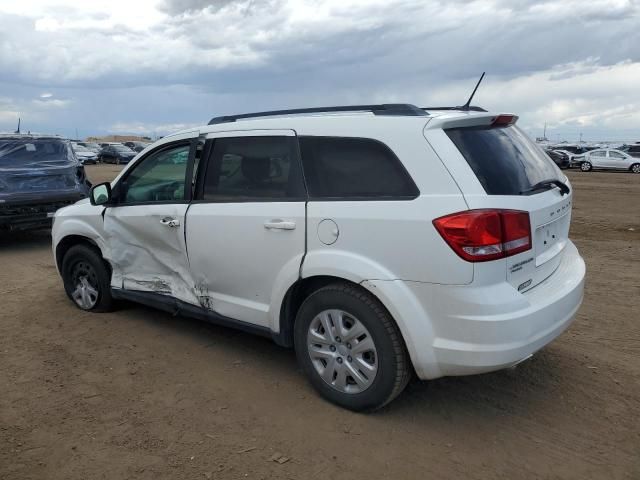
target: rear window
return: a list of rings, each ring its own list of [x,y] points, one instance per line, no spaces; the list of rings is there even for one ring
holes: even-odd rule
[[[311,198],[352,199],[411,199],[417,197],[419,192],[416,186],[395,154],[385,145],[377,140],[362,138],[328,137],[316,137],[311,136],[299,138],[305,177]]]
[[[56,139],[29,138],[27,139],[0,139],[0,168],[5,168],[41,166],[65,166],[69,164],[76,164],[77,162],[71,150],[68,142]]]
[[[491,128],[481,127],[446,129],[446,133],[464,157],[489,195],[519,195],[528,191],[536,184],[542,181],[555,179],[562,180],[560,171],[544,152],[527,137],[525,133],[516,127],[512,126],[504,128]]]

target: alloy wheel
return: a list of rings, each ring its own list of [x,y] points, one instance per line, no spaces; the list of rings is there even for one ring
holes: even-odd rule
[[[98,286],[98,281],[96,273],[92,266],[88,262],[80,261],[73,267],[72,280],[74,289],[71,295],[73,299],[79,307],[85,310],[90,310],[97,304],[99,293]]]
[[[316,371],[329,386],[341,392],[351,394],[361,393],[370,387],[375,379],[378,371],[378,356],[376,346],[368,329],[354,316],[342,310],[334,309],[321,311],[311,322],[307,334],[307,347],[310,358]]]

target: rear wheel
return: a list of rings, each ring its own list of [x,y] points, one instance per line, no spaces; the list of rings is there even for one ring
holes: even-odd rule
[[[61,270],[65,291],[70,299],[81,309],[89,311],[102,312],[111,310],[113,302],[111,295],[110,280],[110,275],[104,261],[96,251],[89,246],[81,245],[75,245],[68,250],[63,259]]]
[[[339,283],[327,286],[313,293],[304,301],[297,315],[294,332],[296,352],[299,364],[315,388],[324,398],[343,407],[357,411],[378,409],[394,399],[404,389],[410,378],[411,370],[409,358],[398,328],[392,318],[376,298],[364,290],[354,286]]]
[[[587,172],[592,170],[592,164],[589,162],[586,161],[581,163],[580,167],[582,172]]]
[[[634,163],[630,168],[631,172],[633,173],[640,174],[640,163]]]

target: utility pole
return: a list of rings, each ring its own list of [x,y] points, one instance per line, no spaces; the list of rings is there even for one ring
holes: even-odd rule
[[[79,129],[75,128],[75,139],[78,140],[79,140],[78,134],[78,130]]]
[[[546,141],[546,133],[547,123],[545,120],[543,133],[543,137]]]
[[[581,131],[580,133],[580,143],[582,143],[582,139],[583,135]]]

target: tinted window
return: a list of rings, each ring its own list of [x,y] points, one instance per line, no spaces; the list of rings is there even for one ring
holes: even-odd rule
[[[420,193],[395,154],[385,145],[372,139],[328,137],[300,137],[300,144],[305,175],[310,197],[322,198],[414,198]]]
[[[190,146],[186,144],[162,150],[147,157],[131,171],[124,183],[122,195],[122,203],[153,202],[177,202],[185,200],[185,181],[187,162]]]
[[[206,172],[203,196],[204,200],[217,201],[241,201],[267,199],[278,199],[287,200],[304,198],[304,186],[294,137],[266,136],[268,137],[240,137],[216,139]]]
[[[561,179],[562,175],[553,162],[517,127],[512,126],[504,128],[466,128],[446,129],[446,133],[456,146],[468,163],[487,193],[491,195],[518,195],[523,193],[539,182],[552,179]]]

